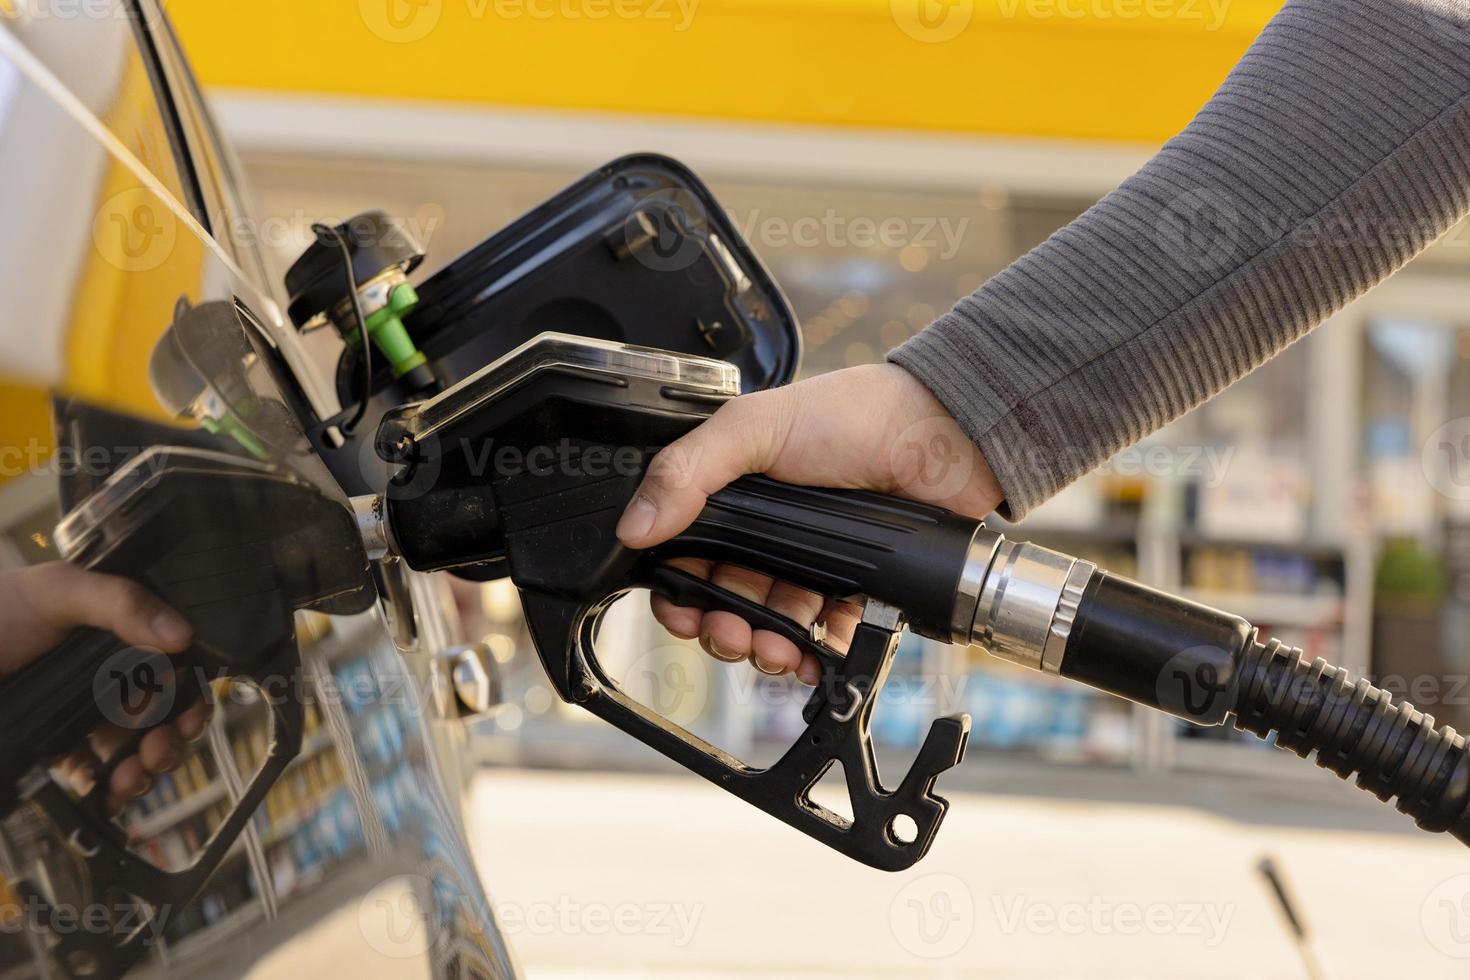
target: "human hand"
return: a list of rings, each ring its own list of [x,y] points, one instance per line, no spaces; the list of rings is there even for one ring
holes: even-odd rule
[[[74,629],[90,626],[111,632],[126,644],[177,654],[189,647],[194,632],[186,620],[142,586],[124,578],[95,573],[63,561],[0,572],[0,627],[7,641],[0,656],[0,673],[9,675],[61,644]],[[177,768],[185,759],[185,745],[202,735],[211,715],[211,707],[202,700],[170,723],[155,728],[142,739],[137,754],[117,765],[109,784],[109,812],[119,812],[126,801],[143,795],[151,788],[154,776]],[[80,793],[90,789],[91,775],[131,734],[115,725],[103,725],[91,735],[90,748],[64,759],[59,766]]]
[[[702,511],[708,496],[741,476],[760,472],[791,484],[879,491],[931,503],[978,519],[991,512],[1004,497],[981,453],[929,390],[903,368],[883,363],[852,368],[731,400],[700,426],[659,452],[617,528],[618,538],[628,547],[646,550],[683,532]],[[749,658],[764,673],[777,676],[793,670],[802,682],[815,685],[821,677],[819,662],[776,633],[753,630],[735,614],[680,607],[655,594],[651,602],[655,617],[675,636],[698,640],[707,653],[729,663]],[[715,584],[803,624],[825,623],[829,642],[845,650],[860,614],[851,602],[832,601],[787,583],[732,565],[677,558],[671,564],[711,579]]]

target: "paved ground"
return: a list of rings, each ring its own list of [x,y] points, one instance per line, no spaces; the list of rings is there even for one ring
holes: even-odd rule
[[[697,779],[682,776],[485,769],[476,779],[466,802],[474,847],[501,917],[531,980],[874,977],[1155,978],[1299,978],[1309,976],[1255,867],[1263,853],[1275,855],[1315,932],[1315,950],[1333,980],[1461,980],[1470,975],[1470,854],[1443,837],[1376,830],[1383,820],[1372,801],[1304,766],[1304,797],[1287,788],[1218,793],[1221,805],[1171,803],[1170,784],[1210,787],[1183,775],[1155,783],[1122,773],[1096,771],[1005,781],[1013,796],[985,786],[948,792],[954,806],[930,855],[913,871],[889,876],[843,859]],[[1328,822],[1354,829],[1329,833],[1312,826]]]

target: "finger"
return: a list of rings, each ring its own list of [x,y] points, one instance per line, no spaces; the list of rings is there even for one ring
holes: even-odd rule
[[[84,746],[58,761],[55,767],[62,775],[65,780],[78,795],[85,796],[95,785],[96,775],[102,764],[89,747]]]
[[[859,604],[845,600],[827,600],[821,613],[821,621],[826,629],[826,644],[841,653],[846,653],[852,641],[856,627],[861,620],[862,608]]]
[[[700,635],[701,644],[713,657],[731,663],[751,656],[752,629],[746,621],[733,613],[715,611],[704,614]],[[768,594],[774,583],[770,577],[733,565],[716,565],[711,574],[711,583],[757,604],[764,604]]]
[[[823,669],[821,664],[813,654],[806,653],[802,655],[800,665],[796,668],[795,673],[798,679],[805,685],[814,686],[820,682]]]
[[[193,631],[187,621],[141,585],[125,578],[97,573],[63,562],[36,567],[32,574],[21,580],[27,603],[46,624],[57,632],[56,643],[75,627],[89,626],[109,631],[129,645],[155,647],[167,653],[180,652],[188,647]]]
[[[698,608],[676,606],[666,598],[655,593],[650,597],[650,605],[655,619],[671,634],[681,639],[696,639],[700,634],[704,612]]]
[[[153,787],[153,777],[146,770],[140,758],[136,755],[130,757],[119,764],[113,772],[109,785],[110,797],[123,802],[143,796]]]
[[[149,732],[142,740],[137,756],[146,772],[152,774],[159,774],[173,770],[182,763],[184,756],[184,741],[173,726],[162,726]]]
[[[777,582],[770,589],[765,604],[773,611],[794,621],[806,629],[815,623],[824,606],[823,596],[784,582]],[[800,669],[803,656],[796,644],[775,632],[759,630],[753,634],[752,644],[758,668],[767,673],[779,674]]]
[[[134,732],[117,725],[108,723],[100,725],[91,732],[88,738],[90,748],[97,758],[105,762],[110,760]]]
[[[775,389],[738,398],[726,403],[708,420],[661,451],[653,460],[643,481],[616,528],[619,539],[630,548],[647,549],[684,531],[702,511],[708,496],[740,476],[767,470],[774,462],[789,430],[792,400],[787,389]]]
[[[695,608],[677,606],[670,599],[653,592],[649,600],[654,617],[672,634],[683,639],[696,639],[700,633],[703,611]],[[666,564],[708,580],[713,565],[712,561],[696,558],[674,558]]]
[[[200,700],[180,715],[174,722],[174,727],[180,738],[186,743],[192,742],[204,735],[213,714],[213,705],[206,700]]]

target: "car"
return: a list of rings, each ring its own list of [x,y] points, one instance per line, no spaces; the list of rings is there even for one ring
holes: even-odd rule
[[[93,795],[35,784],[9,807],[3,829],[0,972],[8,977],[51,976],[306,974],[315,971],[500,978],[518,973],[469,853],[458,804],[466,773],[464,722],[493,708],[494,659],[460,635],[445,580],[388,567],[365,589],[361,557],[313,523],[312,507],[349,515],[340,489],[304,444],[298,416],[335,414],[335,391],[283,313],[283,284],[271,282],[248,229],[253,216],[228,146],[221,140],[168,19],[156,0],[112,0],[74,4],[0,4],[0,279],[13,313],[0,329],[1,567],[30,574],[101,534],[128,538],[93,565],[147,581],[167,599],[190,603],[199,635],[218,634],[230,654],[254,642],[278,667],[279,693],[224,670],[199,685],[216,704],[208,729],[179,764],[99,831]],[[250,551],[240,531],[266,520],[272,547],[321,548],[294,607],[259,602],[244,578],[207,599],[156,579],[184,545],[210,548],[214,572]],[[71,724],[58,710],[12,738],[45,739]],[[104,681],[118,661],[139,651],[110,650],[96,666]],[[148,681],[151,667],[129,665],[118,677]],[[174,491],[166,506],[138,502],[160,488]],[[18,689],[12,686],[4,711],[17,718]],[[251,787],[262,766],[275,778]]]

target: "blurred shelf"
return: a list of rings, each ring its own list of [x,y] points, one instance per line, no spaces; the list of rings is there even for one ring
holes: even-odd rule
[[[1226,548],[1253,551],[1265,551],[1302,556],[1315,561],[1330,562],[1343,560],[1345,549],[1337,543],[1307,539],[1299,540],[1282,540],[1267,538],[1254,538],[1248,534],[1234,535],[1222,535],[1208,534],[1193,528],[1185,528],[1178,533],[1178,543],[1183,548]]]
[[[1299,596],[1279,594],[1206,590],[1185,590],[1185,596],[1195,602],[1247,618],[1257,625],[1290,626],[1309,628],[1339,627],[1344,620],[1346,608],[1344,599],[1339,596]]]
[[[300,751],[292,761],[293,765],[298,764],[335,745],[334,741],[329,731],[325,728],[319,728],[304,738]]]
[[[216,778],[204,788],[160,810],[129,824],[128,831],[130,839],[141,840],[156,836],[170,829],[183,821],[200,813],[227,797],[227,789],[222,780]]]

